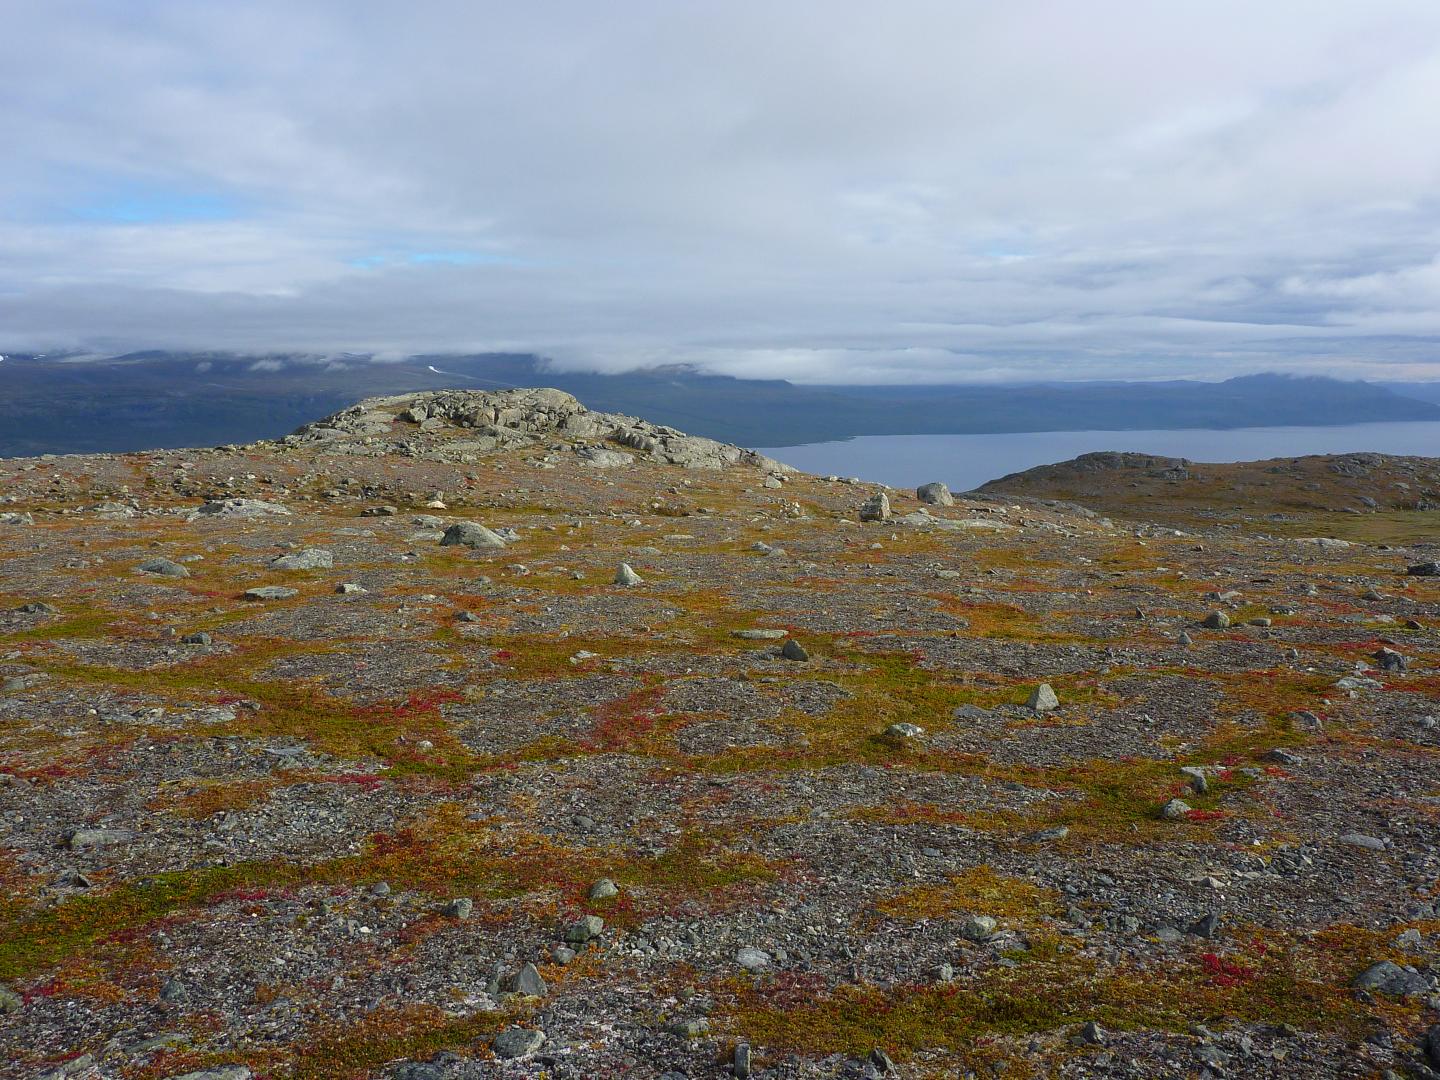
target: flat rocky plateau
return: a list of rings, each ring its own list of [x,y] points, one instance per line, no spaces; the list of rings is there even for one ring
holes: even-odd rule
[[[1440,744],[1440,548],[1265,535],[1264,525],[1177,529],[1006,493],[927,496],[795,473],[763,457],[538,391],[435,393],[371,400],[272,444],[0,462],[0,1076],[87,1080],[552,1077],[1434,1077],[1440,1069]]]

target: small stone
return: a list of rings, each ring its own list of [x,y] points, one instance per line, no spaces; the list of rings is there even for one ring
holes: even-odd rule
[[[1228,615],[1222,611],[1217,610],[1211,612],[1203,619],[1202,624],[1205,628],[1212,629],[1224,629],[1230,627],[1231,621]]]
[[[618,895],[619,889],[611,879],[603,878],[594,882],[588,891],[588,898],[592,900],[600,900],[612,898]]]
[[[22,996],[8,987],[0,984],[0,1015],[5,1015],[19,1011],[24,1006],[24,1000]]]
[[[167,558],[157,557],[145,561],[134,567],[137,572],[153,575],[187,579],[190,575],[190,571],[184,566]]]
[[[369,592],[364,587],[354,583],[342,583],[336,586],[335,593],[343,595],[360,595]]]
[[[583,945],[597,937],[604,931],[604,920],[596,915],[586,915],[575,922],[566,930],[565,939],[567,943],[579,945]]]
[[[490,529],[477,523],[465,521],[456,523],[447,528],[439,542],[441,546],[465,546],[473,549],[486,548],[502,549],[506,547],[506,541]]]
[[[283,586],[262,586],[245,590],[243,597],[248,600],[262,601],[286,599],[298,595],[299,589]]]
[[[780,655],[787,660],[798,662],[808,661],[810,655],[795,639],[789,638],[780,651]]]
[[[954,500],[948,486],[940,482],[932,482],[916,487],[916,497],[920,502],[931,505],[954,506]]]
[[[924,728],[912,723],[898,722],[890,725],[886,730],[886,735],[903,739],[915,738],[924,734]]]
[[[456,614],[456,621],[466,623],[478,623],[482,621],[480,617],[473,612],[466,610],[462,610]]]
[[[1172,798],[1161,807],[1160,813],[1161,817],[1167,820],[1177,820],[1185,818],[1193,809],[1188,804],[1179,798]]]
[[[736,954],[736,961],[749,972],[758,972],[768,967],[772,959],[769,953],[754,947],[741,947]]]
[[[1187,647],[1193,644],[1193,638],[1186,631],[1181,631],[1177,638],[1177,643],[1183,647]]]
[[[462,921],[468,919],[472,913],[474,908],[473,900],[467,897],[459,897],[451,900],[442,908],[442,913],[447,916]]]
[[[1406,570],[1406,575],[1413,576],[1440,577],[1440,561],[1432,561],[1434,560],[1408,566]]]
[[[183,636],[180,640],[181,644],[208,646],[213,645],[213,638],[209,633],[203,632],[198,632]]]
[[[550,948],[549,953],[553,962],[559,965],[563,966],[573,961],[576,955],[575,950],[564,945],[556,944]]]
[[[17,613],[30,614],[57,615],[60,613],[58,609],[48,603],[40,602],[28,602],[14,609]]]
[[[538,1030],[518,1028],[509,1028],[496,1036],[491,1045],[492,1050],[499,1059],[512,1060],[528,1057],[537,1051],[545,1041],[545,1034]]]
[[[252,1080],[253,1073],[246,1065],[227,1065],[211,1069],[190,1072],[180,1075],[171,1077],[170,1080]]]
[[[735,637],[747,640],[777,640],[787,637],[787,631],[774,629],[740,629],[732,632]]]
[[[371,895],[378,897],[385,897],[390,895],[392,890],[388,882],[380,881],[371,886],[370,891]]]
[[[1074,1038],[1074,1042],[1078,1045],[1089,1045],[1102,1046],[1106,1044],[1107,1038],[1104,1030],[1097,1022],[1091,1021],[1083,1025],[1080,1031]]]
[[[620,563],[612,583],[622,586],[632,586],[640,584],[644,581],[628,563]]]
[[[509,989],[515,993],[531,997],[546,997],[549,988],[533,963],[526,963],[509,981]]]
[[[1179,771],[1189,779],[1191,788],[1198,794],[1206,794],[1209,789],[1209,781],[1203,769],[1193,766],[1182,766]]]
[[[1042,714],[1059,708],[1059,700],[1053,688],[1047,683],[1041,683],[1033,689],[1025,705],[1034,712]]]

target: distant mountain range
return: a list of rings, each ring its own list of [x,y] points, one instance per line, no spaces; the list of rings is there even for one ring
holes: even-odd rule
[[[140,352],[102,359],[9,354],[0,363],[0,456],[116,451],[247,442],[281,435],[363,397],[442,388],[497,388],[544,385],[569,391],[593,408],[636,415],[732,443],[774,447],[868,435],[917,433],[946,434],[1070,430],[1118,430],[1345,424],[1372,421],[1440,420],[1440,403],[1367,383],[1263,374],[1219,382],[1061,383],[991,386],[800,386],[781,380],[747,380],[670,367],[610,375],[556,371],[542,359],[528,355],[418,356],[400,363],[377,363],[366,357],[242,356],[231,354]]]

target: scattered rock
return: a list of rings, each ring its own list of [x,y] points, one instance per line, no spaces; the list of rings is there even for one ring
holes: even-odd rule
[[[474,549],[504,549],[507,545],[506,541],[495,532],[484,526],[474,522],[462,521],[448,527],[439,541],[440,546],[464,546]]]
[[[954,500],[950,491],[945,483],[937,482],[932,482],[919,486],[916,490],[916,497],[920,502],[931,505],[950,506],[954,505]]]
[[[514,1060],[526,1058],[538,1051],[545,1041],[545,1034],[538,1030],[519,1028],[509,1028],[497,1035],[492,1042],[491,1047],[497,1058],[504,1060]]]
[[[869,498],[861,505],[858,515],[861,521],[885,521],[891,517],[891,510],[888,496],[883,492],[878,492]]]
[[[769,967],[772,957],[768,952],[754,947],[741,947],[736,954],[736,961],[743,968],[751,972],[759,972]]]
[[[1167,820],[1177,820],[1185,818],[1192,810],[1191,806],[1179,798],[1172,798],[1161,807],[1160,813],[1161,817]]]
[[[1041,683],[1033,689],[1026,702],[1026,707],[1036,713],[1041,714],[1058,709],[1060,704],[1056,693],[1048,683]]]
[[[1356,989],[1375,990],[1397,996],[1416,996],[1429,992],[1429,981],[1412,968],[1403,967],[1385,959],[1373,964],[1357,975],[1352,984]]]
[[[593,883],[587,893],[589,900],[600,900],[612,898],[619,894],[619,889],[611,879],[603,878]]]
[[[1202,624],[1205,628],[1212,629],[1224,629],[1231,626],[1231,620],[1228,614],[1219,610],[1214,610],[1203,618]]]
[[[277,570],[309,570],[334,568],[334,557],[331,551],[317,548],[308,548],[299,552],[281,556],[271,560],[270,567]]]
[[[191,576],[188,568],[172,560],[162,557],[157,557],[146,560],[135,567],[136,572],[159,576],[182,578],[187,578]]]
[[[795,639],[791,638],[785,642],[779,653],[785,659],[796,662],[808,661],[810,657],[807,651]]]
[[[526,963],[509,981],[508,987],[511,992],[532,997],[546,997],[549,988],[533,963]]]
[[[299,589],[285,586],[262,586],[248,589],[243,593],[243,597],[248,600],[261,601],[286,599],[298,595]]]
[[[585,915],[570,926],[565,933],[565,942],[576,945],[583,945],[600,936],[604,928],[604,919],[594,915]]]
[[[642,583],[643,579],[629,564],[621,562],[617,570],[612,583],[622,586],[634,586]]]

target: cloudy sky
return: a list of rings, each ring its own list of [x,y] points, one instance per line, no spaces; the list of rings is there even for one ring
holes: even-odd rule
[[[539,351],[569,365],[609,369],[668,362],[807,381],[952,381],[1018,378],[1213,377],[1264,370],[1440,380],[1440,4],[1433,0],[888,0],[528,0],[522,3],[337,0],[0,0],[0,349],[186,347],[244,350]]]

